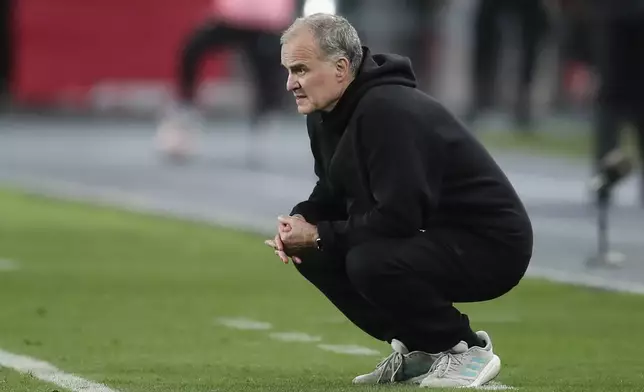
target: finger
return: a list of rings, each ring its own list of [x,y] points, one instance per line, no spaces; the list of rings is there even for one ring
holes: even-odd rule
[[[282,240],[281,239],[279,234],[278,233],[275,237],[274,241],[273,241],[275,245],[275,248],[280,251],[284,251],[284,245]]]
[[[288,258],[283,257],[280,253],[279,251],[274,252],[276,253],[276,254],[284,264],[288,264]]]
[[[276,250],[275,253],[281,260],[284,264],[288,264],[289,259],[285,252]]]
[[[294,263],[299,264],[303,263],[302,262],[302,261],[299,257],[295,256],[292,259]]]
[[[276,247],[277,249],[277,245],[275,241],[275,240],[266,240],[265,239],[264,244],[275,249]]]

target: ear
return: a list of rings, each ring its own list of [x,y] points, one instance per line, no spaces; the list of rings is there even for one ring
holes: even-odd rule
[[[341,58],[337,60],[335,64],[336,76],[339,80],[343,80],[349,77],[350,71],[350,64],[347,58],[343,57],[341,57]]]

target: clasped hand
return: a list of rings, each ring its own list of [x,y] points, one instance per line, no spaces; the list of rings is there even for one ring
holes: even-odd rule
[[[318,236],[317,227],[309,223],[300,215],[292,216],[279,216],[277,228],[278,232],[273,239],[266,240],[264,243],[274,249],[274,253],[280,258],[283,263],[288,264],[290,256],[294,263],[301,264],[301,259],[296,255],[301,251],[315,246],[315,242]]]

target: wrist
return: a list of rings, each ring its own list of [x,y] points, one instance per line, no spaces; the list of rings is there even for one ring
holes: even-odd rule
[[[317,248],[318,246],[319,233],[317,229],[317,227],[316,226],[310,238],[310,243],[313,247]]]

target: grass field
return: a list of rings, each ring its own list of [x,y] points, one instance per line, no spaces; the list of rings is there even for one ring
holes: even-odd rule
[[[525,134],[515,131],[501,130],[476,133],[481,141],[489,148],[493,150],[523,152],[546,156],[570,158],[579,160],[585,164],[589,164],[593,148],[592,134],[587,130],[561,128],[542,132],[537,131],[533,134]],[[621,146],[628,155],[635,158],[636,165],[641,163],[637,146],[637,140],[634,130],[625,128],[621,141]]]
[[[526,152],[538,155],[572,158],[581,160],[590,156],[591,148],[591,140],[585,134],[575,133],[564,133],[560,134],[546,133],[537,133],[533,135],[523,135],[509,131],[501,131],[497,132],[484,132],[479,135],[480,140],[489,148],[493,150],[507,150],[521,152]]]
[[[125,392],[174,391],[334,391],[409,390],[413,387],[360,388],[349,384],[352,376],[372,369],[380,357],[349,355],[320,350],[317,344],[354,344],[389,353],[389,347],[366,336],[353,327],[289,265],[281,264],[258,236],[213,227],[6,192],[0,192],[0,258],[14,261],[20,268],[0,272],[0,350],[48,361],[59,369]],[[512,294],[491,303],[463,306],[474,321],[474,327],[489,331],[505,366],[497,380],[525,391],[644,391],[639,332],[644,329],[643,297],[582,289],[527,279]],[[60,388],[7,368],[0,368],[0,391],[64,391]],[[271,323],[271,330],[236,330],[216,324],[219,317],[241,317]],[[321,342],[287,342],[271,339],[268,333],[297,331],[321,337]]]

